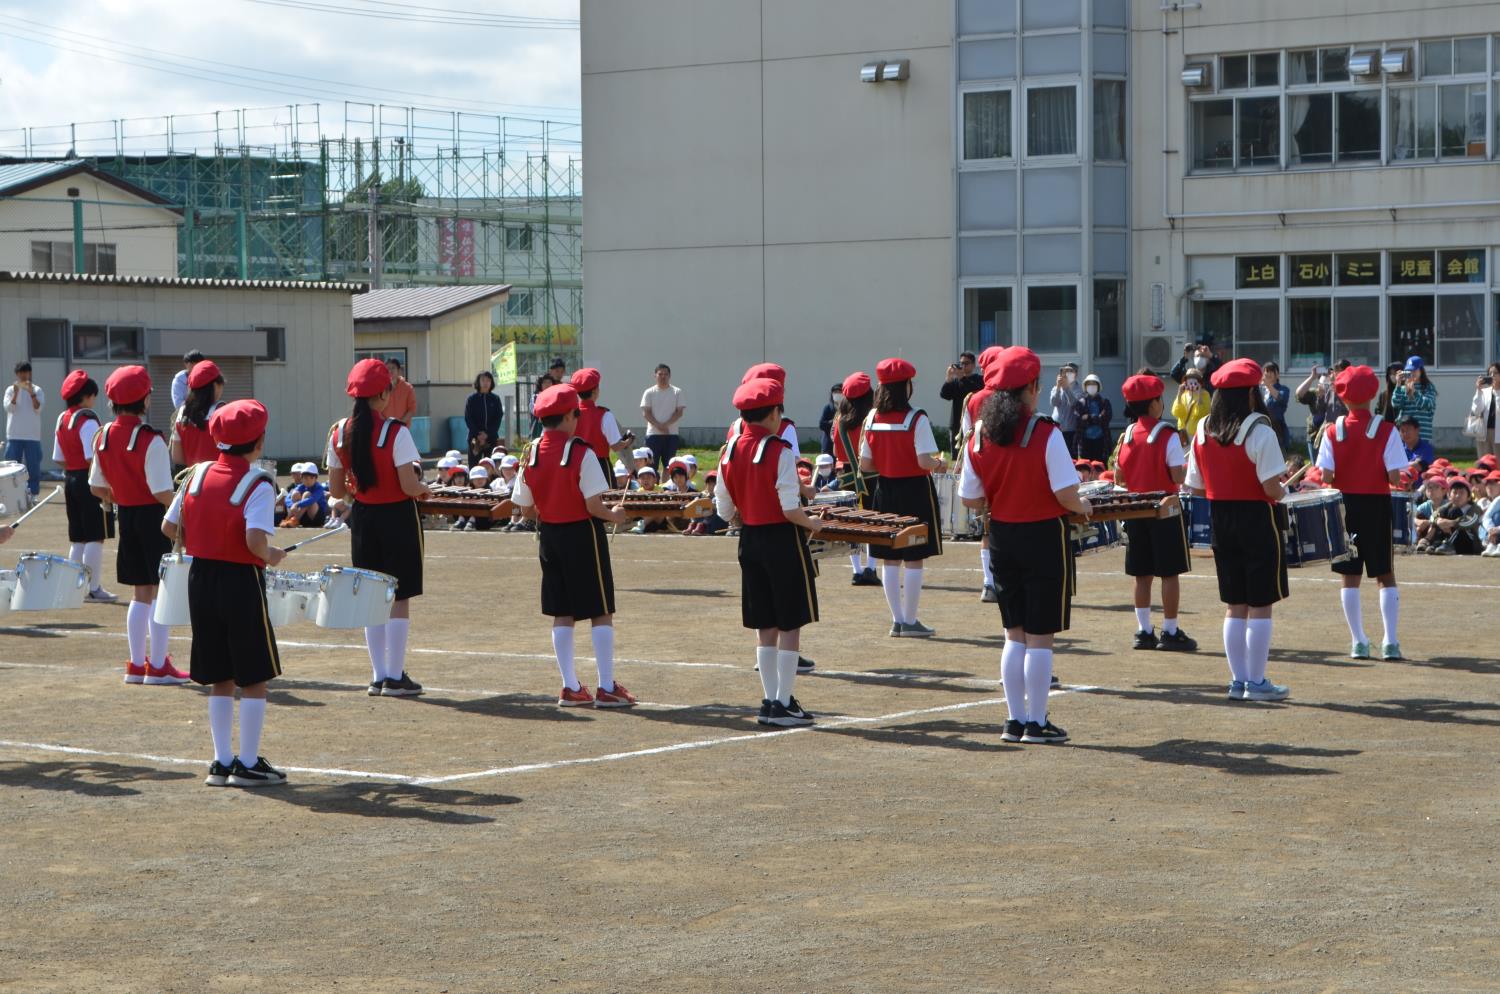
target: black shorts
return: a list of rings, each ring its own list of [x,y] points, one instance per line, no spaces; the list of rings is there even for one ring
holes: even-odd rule
[[[1286,527],[1283,508],[1263,501],[1210,501],[1214,552],[1220,599],[1223,603],[1264,607],[1290,596],[1284,542]]]
[[[148,505],[118,506],[117,582],[123,585],[142,586],[159,584],[160,558],[171,551],[171,543],[160,531],[167,507],[157,502]]]
[[[1124,569],[1126,574],[1133,577],[1174,577],[1191,570],[1186,517],[1180,514],[1166,519],[1139,519],[1127,520],[1122,523],[1128,541]]]
[[[92,493],[88,482],[89,470],[66,470],[65,475],[64,493],[68,524],[68,538],[71,543],[102,542],[108,535],[108,518],[99,498]]]
[[[421,595],[423,588],[424,539],[415,500],[408,499],[393,503],[371,504],[355,500],[349,520],[351,535],[351,559],[353,567],[389,574],[398,581],[396,600],[400,601]]]
[[[794,631],[819,619],[814,566],[807,544],[804,530],[788,521],[778,524],[743,526],[740,531],[738,554],[742,585],[742,623],[745,628]]]
[[[1356,576],[1362,572],[1372,578],[1394,573],[1394,519],[1392,501],[1388,494],[1344,494],[1343,495],[1345,526],[1359,555],[1343,562],[1332,564],[1332,570],[1338,574]]]
[[[1076,590],[1076,568],[1066,519],[1059,517],[1036,522],[1008,523],[992,519],[988,530],[991,554],[991,569],[997,590],[1003,628],[1007,629],[1022,628],[1026,634],[1041,635],[1052,634],[1069,629],[1071,618],[1071,599]]]
[[[190,674],[194,682],[206,685],[230,680],[242,688],[264,682],[282,674],[274,632],[267,615],[264,571],[253,565],[195,557],[191,563],[188,580],[188,599],[192,630]]]
[[[888,561],[918,561],[942,554],[942,533],[939,524],[938,502],[935,486],[930,475],[924,474],[920,476],[895,478],[877,477],[875,484],[872,506],[878,512],[915,517],[928,526],[928,540],[922,545],[899,549],[888,546],[871,545],[871,556]]]
[[[602,520],[592,517],[587,520],[563,524],[538,523],[538,546],[542,572],[541,593],[542,614],[553,617],[570,617],[581,620],[615,613],[615,601],[612,572],[607,535]]]

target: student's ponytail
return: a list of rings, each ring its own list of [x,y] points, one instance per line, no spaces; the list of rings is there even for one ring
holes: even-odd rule
[[[353,477],[357,491],[368,491],[376,485],[377,473],[371,446],[374,428],[374,415],[367,398],[359,397],[354,400],[347,433],[350,461],[349,470]]]

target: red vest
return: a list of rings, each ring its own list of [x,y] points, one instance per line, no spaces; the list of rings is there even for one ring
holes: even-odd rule
[[[1056,519],[1066,513],[1054,494],[1047,471],[1046,452],[1055,424],[1049,419],[1033,414],[1019,436],[1008,445],[996,446],[984,436],[982,423],[976,421],[974,434],[969,444],[967,456],[973,471],[980,477],[993,520],[1014,524]]]
[[[263,568],[266,562],[252,554],[246,541],[245,503],[257,486],[275,486],[270,474],[250,464],[245,457],[221,453],[214,462],[195,470],[183,499],[181,514],[185,552],[196,558],[254,565]]]
[[[791,447],[784,439],[757,425],[745,425],[736,439],[727,447],[719,469],[720,476],[719,485],[726,487],[738,511],[742,523],[746,525],[772,525],[786,522],[776,484],[781,453]]]
[[[866,421],[866,439],[876,471],[883,478],[907,478],[927,475],[928,471],[918,463],[915,447],[915,426],[919,417],[925,417],[925,411],[910,409],[904,412],[873,413]]]
[[[147,506],[158,503],[147,481],[145,467],[146,455],[152,441],[160,437],[160,433],[134,415],[120,415],[111,423],[101,428],[95,438],[95,457],[117,504],[126,507]]]
[[[987,387],[983,387],[971,393],[964,403],[969,417],[969,422],[971,426],[978,423],[981,419],[982,409],[985,402],[995,392]]]
[[[846,432],[841,428],[836,420],[833,427],[833,446],[836,463],[857,468],[861,443],[862,425],[858,425]],[[845,452],[842,440],[844,434],[848,435],[850,443],[853,449],[852,453]]]
[[[346,488],[356,501],[367,504],[389,504],[411,499],[401,488],[392,450],[395,437],[402,425],[397,421],[385,419],[380,413],[373,413],[373,419],[370,446],[376,470],[376,485],[362,490],[356,485],[351,467],[352,460],[349,448],[348,418],[337,422],[333,429],[332,446],[343,468]]]
[[[582,400],[575,430],[575,436],[585,442],[597,457],[607,458],[610,451],[602,426],[603,417],[608,412],[608,408],[601,407],[593,400]]]
[[[1262,423],[1269,429],[1271,423],[1263,416],[1253,415],[1243,423],[1234,441],[1227,446],[1206,434],[1206,420],[1200,424],[1199,432],[1194,441],[1194,452],[1209,500],[1275,502],[1265,494],[1255,466],[1245,451],[1244,442],[1251,429]]]
[[[184,418],[180,409],[175,427],[181,447],[184,465],[191,465],[206,461],[211,462],[217,459],[220,452],[206,427],[200,428]]]
[[[1335,465],[1335,487],[1343,493],[1381,495],[1389,494],[1390,488],[1384,457],[1385,448],[1395,426],[1368,410],[1352,410],[1349,414],[1338,419],[1329,438]]]
[[[580,480],[584,459],[589,458],[587,442],[554,429],[544,431],[538,440],[530,445],[523,474],[540,519],[544,523],[561,525],[587,520],[592,518],[580,489]]]
[[[85,452],[81,436],[81,430],[86,423],[99,421],[97,414],[91,409],[79,407],[66,410],[58,418],[56,429],[56,438],[57,444],[64,457],[64,469],[73,471],[87,469],[93,457],[92,452]]]
[[[1120,481],[1130,490],[1136,492],[1176,492],[1177,484],[1173,482],[1167,462],[1167,451],[1170,438],[1175,431],[1168,423],[1143,417],[1134,424],[1127,427],[1120,445],[1117,460]]]

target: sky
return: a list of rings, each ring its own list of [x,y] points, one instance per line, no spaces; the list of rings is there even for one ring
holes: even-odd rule
[[[192,115],[237,108],[280,108],[259,112],[251,120],[285,123],[287,104],[320,103],[323,132],[341,133],[345,100],[575,122],[579,121],[579,0],[0,0],[0,148],[12,151],[19,127]],[[164,132],[158,122],[143,121],[131,131],[145,136]],[[113,133],[94,127],[84,135]]]

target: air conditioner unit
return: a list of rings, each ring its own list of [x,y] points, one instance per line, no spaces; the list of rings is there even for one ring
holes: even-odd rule
[[[1142,365],[1150,369],[1164,371],[1170,369],[1181,356],[1186,343],[1186,338],[1182,334],[1152,333],[1141,337],[1141,355]]]

